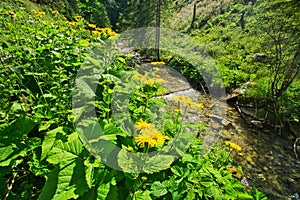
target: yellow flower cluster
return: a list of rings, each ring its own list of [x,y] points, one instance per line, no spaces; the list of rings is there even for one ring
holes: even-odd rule
[[[36,15],[36,17],[41,17],[39,18],[43,17],[44,14],[45,16],[45,12],[37,12]]]
[[[96,25],[94,24],[88,24],[88,27],[91,29],[96,29]]]
[[[161,61],[162,62],[151,62],[152,65],[165,65],[165,62]]]
[[[241,151],[242,149],[242,147],[233,142],[228,141],[226,142],[225,143],[225,144],[238,151]]]
[[[101,32],[94,30],[96,31],[92,31],[93,34],[97,36],[101,36]]]
[[[166,81],[158,76],[151,78],[149,78],[145,75],[138,74],[133,77],[137,79],[140,81],[140,82],[146,85],[148,85],[152,87],[153,86],[156,84],[163,83]]]
[[[80,16],[75,16],[75,20],[77,21],[81,21],[83,18]]]
[[[107,34],[112,37],[116,35],[116,31],[115,33],[111,28],[104,28],[101,30]]]
[[[181,102],[183,105],[191,108],[192,107],[196,107],[200,109],[204,109],[204,105],[202,103],[196,104],[198,103],[193,102],[191,98],[187,96],[174,96],[174,100],[177,101]]]
[[[10,17],[15,18],[16,17],[16,13],[15,13],[12,11],[6,11],[6,14],[12,16]]]
[[[57,15],[55,14],[59,14],[59,11],[57,10],[52,10],[51,13]]]
[[[65,22],[70,26],[77,26],[79,24],[76,22]]]
[[[35,10],[32,10],[30,11],[36,15],[36,17],[40,17],[41,18],[44,14],[45,16],[45,12],[39,12]],[[57,10],[57,12],[58,12],[58,11]]]
[[[103,33],[108,36],[112,37],[116,35],[116,33],[110,28],[95,28],[97,27],[93,28],[96,29],[94,30],[100,33]]]
[[[135,125],[135,129],[138,130],[139,130],[139,135],[137,135],[134,139],[136,144],[141,147],[145,147],[146,143],[149,148],[156,147],[161,147],[164,143],[166,140],[170,140],[171,139],[167,136],[163,135],[163,133],[155,128],[155,125],[151,123],[145,122],[147,121],[139,120]]]
[[[93,31],[92,32],[92,33],[97,36],[101,36],[102,34],[107,36],[112,37],[116,35],[116,33],[110,28],[99,28],[95,26],[97,25],[93,24],[88,24],[88,28]],[[77,17],[79,17],[78,15]]]

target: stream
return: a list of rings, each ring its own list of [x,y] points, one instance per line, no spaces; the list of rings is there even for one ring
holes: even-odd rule
[[[255,187],[266,194],[271,199],[299,199],[300,184],[300,163],[296,161],[293,149],[293,140],[278,135],[272,130],[258,128],[248,123],[235,108],[224,101],[213,99],[208,95],[203,94],[193,89],[184,77],[178,72],[163,65],[159,65],[160,70],[157,72],[159,76],[165,79],[166,83],[161,84],[169,90],[164,97],[169,104],[174,104],[174,96],[187,96],[197,103],[201,103],[205,106],[205,110],[188,109],[184,116],[186,121],[198,122],[208,124],[211,132],[213,132],[212,137],[213,143],[219,143],[223,146],[226,141],[234,142],[242,147],[242,151],[238,153],[234,152],[231,155],[232,159],[243,168],[243,175],[235,168],[230,169],[234,176],[240,180],[249,189]],[[151,68],[151,64],[142,64],[142,68],[147,69]],[[222,116],[222,110],[225,111],[224,116]]]
[[[300,163],[295,159],[295,155],[293,149],[293,142],[292,138],[287,138],[277,135],[273,129],[260,128],[250,124],[240,114],[235,108],[224,101],[217,99],[213,99],[208,95],[203,94],[193,89],[186,79],[178,72],[164,65],[158,65],[159,68],[158,75],[167,81],[161,85],[169,90],[164,97],[169,105],[174,103],[173,96],[187,96],[197,103],[202,103],[205,107],[205,109],[198,111],[191,109],[184,115],[187,121],[200,122],[208,125],[213,134],[210,139],[217,143],[224,145],[225,141],[229,141],[234,142],[243,148],[240,153],[231,154],[232,159],[243,168],[243,175],[236,169],[231,169],[232,174],[244,184],[249,190],[254,187],[265,193],[271,200],[300,200]],[[148,70],[154,67],[150,64],[141,62],[141,69]],[[132,49],[127,49],[121,45],[123,52],[128,53]],[[218,112],[222,112],[220,116]]]

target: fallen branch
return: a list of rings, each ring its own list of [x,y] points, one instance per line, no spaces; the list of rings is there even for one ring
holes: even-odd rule
[[[300,138],[299,137],[297,138],[296,139],[294,143],[294,150],[295,156],[298,161],[300,161],[298,156],[297,149],[297,143]]]

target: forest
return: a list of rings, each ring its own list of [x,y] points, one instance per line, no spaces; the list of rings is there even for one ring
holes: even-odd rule
[[[300,0],[135,0],[1,0],[0,6],[0,199],[7,200],[64,200],[73,199],[92,200],[205,199],[210,200],[277,199],[300,200]]]

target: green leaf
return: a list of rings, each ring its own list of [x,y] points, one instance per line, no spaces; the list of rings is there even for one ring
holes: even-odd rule
[[[100,184],[97,190],[97,200],[105,200],[110,190],[110,182],[106,183]]]
[[[212,181],[210,182],[206,182],[203,181],[199,183],[205,187],[209,188],[213,186],[213,182]]]
[[[255,200],[268,200],[268,199],[264,193],[260,192],[257,188],[253,188],[250,193]]]
[[[109,80],[115,83],[118,83],[120,81],[120,77],[119,79],[118,77],[111,74],[103,74],[102,77],[107,80]]]
[[[117,186],[111,185],[110,190],[107,196],[107,198],[108,200],[111,199],[120,199],[120,197],[118,196],[120,196],[118,192],[119,192],[119,187]]]
[[[142,155],[141,157],[141,155],[136,153],[136,154],[128,152],[124,150],[121,150],[118,155],[118,163],[122,170],[125,172],[131,173],[134,172],[136,173],[141,171],[141,165],[143,165]]]
[[[58,165],[49,173],[48,174],[46,179],[47,179],[45,184],[40,195],[39,194],[38,200],[45,200],[52,199],[54,195],[57,188],[58,176],[59,170],[60,170]]]
[[[184,173],[182,168],[180,167],[175,165],[175,166],[172,167],[171,170],[175,175],[181,177]]]
[[[165,185],[158,181],[155,181],[151,186],[152,193],[151,194],[157,197],[160,197],[168,193],[167,189]]]
[[[56,147],[60,147],[60,148],[73,154],[79,156],[79,155],[83,150],[83,146],[78,136],[78,134],[76,131],[68,136],[68,142],[61,143]]]
[[[96,167],[95,164],[90,162],[89,159],[86,159],[84,162],[85,167],[86,165],[85,171],[85,175],[86,181],[88,185],[89,188],[92,188],[94,180],[93,181],[94,169]]]
[[[77,194],[75,194],[75,190],[77,189],[73,186],[66,190],[64,190],[60,193],[54,196],[55,197],[51,200],[62,200],[75,199],[80,196]]]
[[[52,164],[57,165],[55,164],[59,164],[63,167],[74,161],[77,157],[77,155],[75,155],[72,153],[66,151],[62,149],[55,147],[53,147],[50,154],[47,158],[47,161]]]
[[[77,198],[78,196],[79,195],[74,193],[75,189],[75,185],[71,186],[70,185],[70,184],[74,170],[74,169],[76,165],[74,160],[74,161],[67,164],[68,165],[63,165],[59,168],[61,169],[58,174],[57,189],[53,198],[53,200],[59,200],[66,199]]]
[[[135,198],[132,199],[139,200],[152,200],[151,195],[150,197],[151,192],[147,190],[145,191],[139,191],[141,190],[137,191],[134,195]]]
[[[194,188],[190,188],[187,195],[187,200],[194,200],[195,198],[195,193]]]
[[[8,126],[2,129],[0,129],[0,143],[3,144],[11,144],[11,142],[20,142],[21,137],[26,134],[27,134],[34,128],[35,124],[33,120],[29,118],[25,117],[22,117],[15,120]]]
[[[89,45],[88,41],[84,40],[79,40],[78,45],[82,47],[85,47]]]
[[[83,107],[78,107],[80,108],[73,108],[72,111],[74,115],[74,122],[77,122],[80,117],[85,110],[87,108]]]
[[[95,99],[95,94],[93,90],[84,79],[84,77],[81,77],[76,79],[76,90],[79,91],[79,94],[76,94],[75,97],[77,97],[78,99],[87,100],[85,101],[92,100],[94,97]]]
[[[1,147],[0,150],[0,161],[2,161],[8,158],[14,151],[14,150],[16,147],[13,143],[11,146]]]
[[[143,171],[146,173],[152,173],[156,172],[170,168],[171,165],[174,159],[174,157],[170,155],[163,155],[157,154],[157,155],[150,158],[146,160],[146,162],[144,166],[143,167]]]
[[[51,125],[55,123],[55,121],[53,120],[48,120],[50,121],[42,122],[43,123],[39,125],[39,130],[40,132],[48,129]]]
[[[117,60],[118,60],[124,64],[126,64],[125,59],[121,57],[118,57]]]
[[[45,136],[44,140],[42,144],[42,149],[41,160],[43,160],[47,155],[52,148],[54,144],[56,138],[56,134],[59,133],[64,133],[63,128],[64,127],[59,127],[55,129],[47,132]]]

